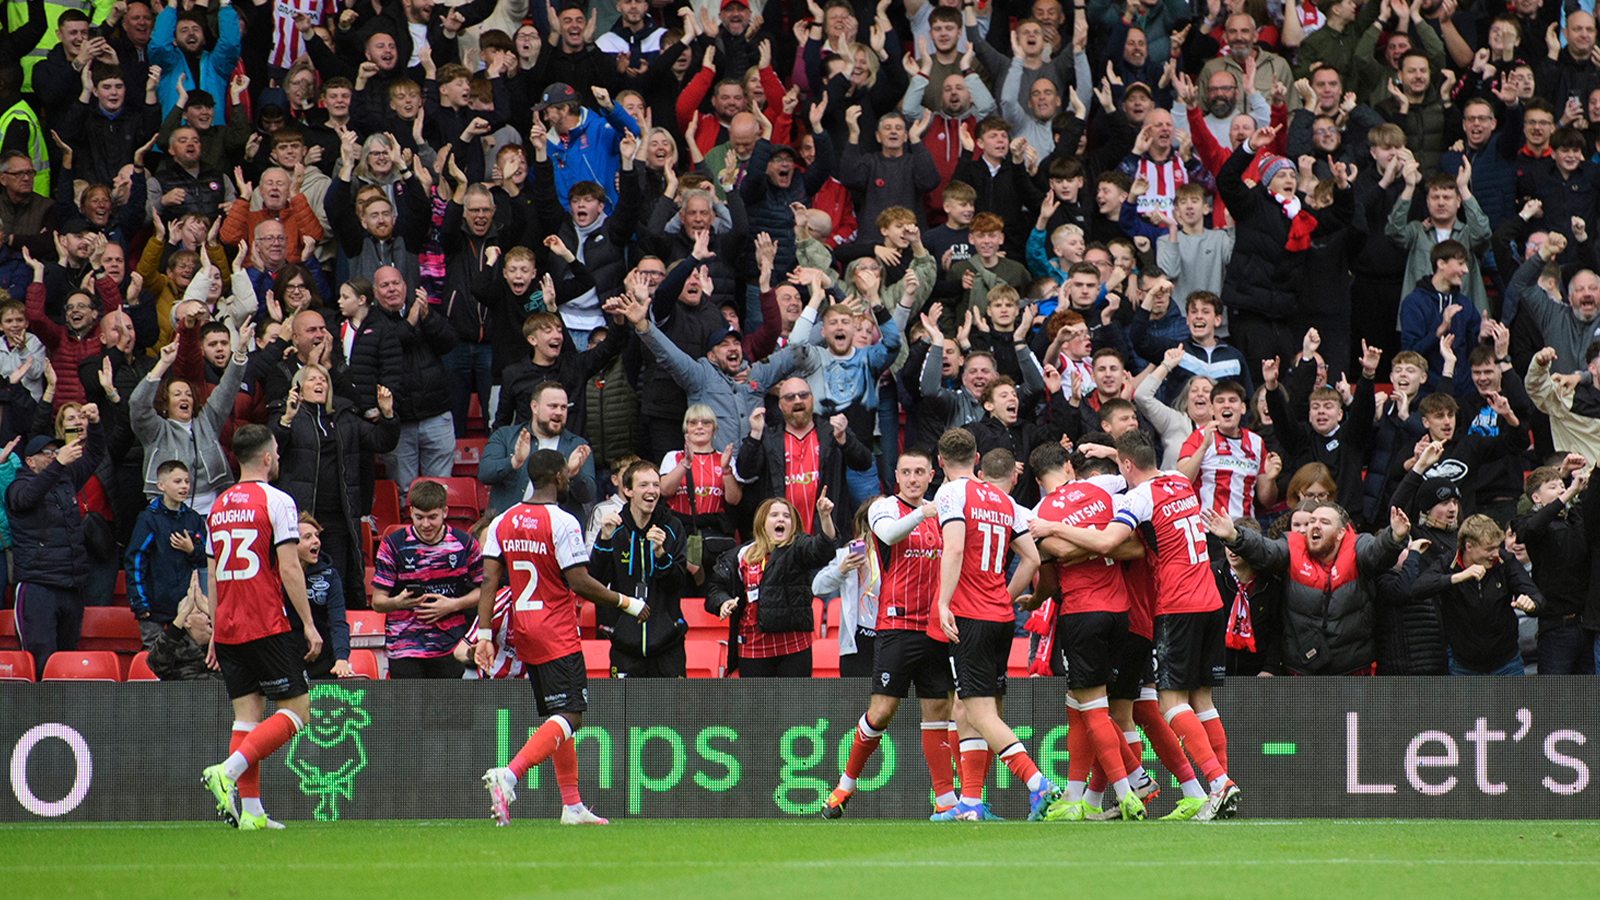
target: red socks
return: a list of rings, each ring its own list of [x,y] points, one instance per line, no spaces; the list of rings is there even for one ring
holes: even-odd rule
[[[1094,758],[1094,747],[1092,737],[1079,709],[1074,706],[1069,706],[1066,712],[1068,724],[1067,742],[1068,746],[1068,782],[1086,782],[1089,778]]]
[[[1143,729],[1146,737],[1150,742],[1163,766],[1181,783],[1195,779],[1195,773],[1184,753],[1175,733],[1160,713],[1157,702],[1153,700],[1139,700],[1134,707],[1134,719],[1138,726]]]
[[[1000,753],[1001,760],[1019,782],[1030,790],[1034,790],[1034,782],[1040,774],[1039,770],[1026,752],[1022,743],[1018,741],[1011,744]]]
[[[259,798],[259,765],[251,764],[241,776],[235,781],[240,797],[252,797]],[[236,721],[230,736],[229,755],[238,752],[255,727],[255,723],[248,723]],[[239,727],[242,725],[249,726],[244,728]]]
[[[930,775],[933,792],[937,796],[952,792],[954,788],[952,769],[951,747],[948,741],[947,723],[943,721],[921,723],[921,740],[923,751]]]
[[[575,741],[565,740],[558,744],[551,757],[563,805],[570,806],[582,803],[577,785],[578,777]]]
[[[844,771],[846,777],[852,786],[860,775],[867,761],[878,748],[883,732],[882,728],[873,727],[864,713],[854,733],[851,747]]]
[[[1102,770],[1107,780],[1114,783],[1127,777],[1123,754],[1127,748],[1120,731],[1111,721],[1106,702],[1103,698],[1081,708],[1081,714],[1089,730],[1095,749],[1095,756],[1099,764],[1096,768]]]
[[[1227,739],[1218,711],[1213,708],[1196,714],[1197,718],[1203,726],[1214,755],[1224,771],[1228,768],[1226,751]]]
[[[993,755],[983,738],[971,738],[960,741],[960,751],[961,797],[980,803],[983,795],[983,785]]]
[[[1219,777],[1225,775],[1225,771],[1216,758],[1208,739],[1205,728],[1201,724],[1189,704],[1179,704],[1168,711],[1166,717],[1174,732],[1180,739],[1184,748],[1199,767],[1206,781],[1210,782]]]
[[[562,743],[570,740],[572,736],[571,726],[562,716],[556,715],[546,720],[530,737],[509,764],[509,768],[519,780],[533,767],[554,754]]]
[[[286,709],[280,709],[249,732],[239,744],[238,751],[248,763],[247,773],[256,768],[261,761],[291,739],[303,724],[295,714]],[[241,796],[248,796],[241,791]]]

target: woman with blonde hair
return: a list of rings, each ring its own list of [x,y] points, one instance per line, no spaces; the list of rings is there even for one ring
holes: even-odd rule
[[[815,636],[810,573],[830,561],[834,553],[833,503],[823,488],[818,497],[814,519],[819,535],[801,532],[798,511],[785,497],[769,498],[758,507],[753,520],[752,542],[719,557],[707,585],[706,610],[730,621],[728,672],[741,668],[741,677],[810,677],[812,672],[812,646]]]
[[[321,524],[321,554],[339,573],[347,608],[366,609],[363,562],[359,530],[365,509],[360,502],[362,472],[370,467],[373,454],[391,451],[399,438],[399,422],[394,416],[392,393],[380,385],[377,389],[378,419],[369,422],[348,399],[335,393],[333,376],[321,364],[302,365],[285,400],[270,403],[268,423],[277,441],[280,464],[276,486],[292,496],[299,510],[315,516]]]
[[[869,511],[880,495],[868,499],[860,505],[852,521],[852,540],[846,547],[838,549],[832,562],[818,570],[811,584],[813,595],[822,598],[838,592],[840,603],[840,616],[837,638],[839,645],[841,677],[870,677],[873,673],[874,645],[882,572],[881,561],[873,551],[874,543],[870,535]]]

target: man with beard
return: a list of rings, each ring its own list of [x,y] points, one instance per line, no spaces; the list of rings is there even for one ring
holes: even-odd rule
[[[820,491],[835,496],[847,496],[846,468],[856,471],[868,471],[873,465],[872,451],[855,436],[843,412],[826,417],[815,412],[812,391],[806,380],[792,376],[778,384],[779,409],[782,416],[782,428],[766,428],[766,407],[758,407],[749,414],[750,430],[741,443],[734,461],[734,477],[745,486],[757,485],[749,491],[757,501],[782,496],[798,509],[801,529],[811,533]],[[843,503],[833,508],[835,534],[848,534],[851,512]]]
[[[858,241],[876,244],[880,238],[875,223],[878,215],[891,206],[901,206],[918,213],[918,227],[926,227],[921,212],[922,198],[941,184],[940,174],[922,140],[932,118],[931,112],[925,111],[915,125],[908,127],[906,117],[893,111],[880,117],[876,133],[879,151],[869,155],[860,146],[860,130],[861,106],[852,106],[844,113],[849,137],[840,159],[839,180],[846,186],[863,192],[863,199],[857,215],[859,226]]]
[[[749,365],[744,357],[741,332],[731,328],[724,328],[711,333],[703,345],[704,356],[693,359],[649,322],[643,279],[635,278],[631,280],[629,296],[621,308],[639,337],[671,379],[686,391],[688,405],[705,403],[715,411],[718,424],[713,446],[726,446],[738,439],[752,410],[761,409],[766,387],[785,377],[796,367],[797,358],[810,362],[812,349],[804,344],[789,344],[763,361]],[[681,420],[680,435],[675,445],[660,448],[664,452],[681,446]],[[807,403],[809,407],[810,392],[806,389]]]
[[[569,493],[562,501],[562,507],[576,516],[595,495],[596,476],[590,446],[586,440],[567,429],[568,393],[559,382],[547,381],[535,386],[530,401],[529,418],[495,430],[484,449],[477,478],[490,488],[490,509],[506,510],[526,500],[531,490],[526,465],[532,453],[541,449],[557,450],[568,460]]]
[[[1189,126],[1194,130],[1196,118],[1200,118],[1219,146],[1231,149],[1239,144],[1235,139],[1234,120],[1240,115],[1247,115],[1257,127],[1265,127],[1270,121],[1270,108],[1261,92],[1251,83],[1230,71],[1219,70],[1212,73],[1201,86],[1204,90],[1203,98],[1192,96],[1192,81],[1181,75],[1175,83],[1178,102],[1187,106]],[[1242,85],[1245,92],[1244,112],[1240,112],[1239,96]]]
[[[655,625],[622,614],[620,608],[596,607],[597,633],[609,639],[612,677],[680,678],[686,675],[684,635],[675,625],[681,617],[680,599],[685,585],[686,532],[681,522],[661,500],[660,474],[652,463],[642,461],[631,464],[623,473],[619,492],[627,501],[620,513],[609,513],[602,517],[600,535],[589,560],[589,573],[598,582],[622,593],[643,599],[662,618]]]
[[[937,208],[942,201],[940,194],[961,160],[972,155],[963,145],[961,131],[996,113],[996,105],[993,95],[973,70],[973,53],[970,49],[961,55],[958,67],[949,70],[937,86],[929,82],[937,74],[936,55],[923,56],[918,67],[910,69],[910,83],[899,109],[906,117],[917,117],[930,110],[933,118],[924,134],[923,144],[932,156],[940,176],[940,189],[928,198],[929,208]]]
[[[833,175],[837,163],[832,142],[822,125],[825,103],[812,104],[810,115],[815,151],[813,162],[802,170],[798,168],[798,153],[788,144],[757,140],[745,164],[748,175],[737,184],[750,224],[750,234],[766,232],[776,243],[775,272],[787,273],[797,265],[793,208],[795,204],[807,205],[811,199]],[[746,284],[755,284],[758,271],[754,254],[745,254],[744,273]],[[747,327],[753,328],[760,324],[762,315],[746,318]]]
[[[147,49],[151,63],[159,67],[163,73],[158,89],[163,116],[177,104],[178,88],[207,91],[214,97],[226,97],[227,83],[240,56],[242,30],[237,11],[225,1],[218,11],[216,21],[218,33],[216,43],[207,50],[206,20],[207,12],[204,8],[180,12],[175,5],[167,6],[156,18]]]
[[[1204,65],[1197,80],[1202,84],[1210,85],[1212,75],[1219,71],[1226,71],[1234,75],[1241,84],[1249,79],[1258,91],[1270,94],[1275,81],[1287,86],[1293,83],[1293,74],[1288,62],[1278,55],[1257,46],[1257,27],[1252,16],[1241,12],[1229,16],[1225,25],[1227,55],[1211,60]],[[1290,92],[1284,100],[1291,111],[1300,108],[1301,102],[1297,94]],[[1239,103],[1234,109],[1239,112],[1249,112],[1244,103]],[[1251,64],[1247,72],[1245,66],[1247,62]]]
[[[397,340],[401,357],[393,364],[398,371],[399,388],[386,384],[395,395],[396,416],[401,420],[401,437],[396,449],[385,457],[387,471],[400,487],[402,500],[407,487],[417,476],[449,477],[453,464],[455,437],[445,373],[441,357],[455,347],[458,338],[443,316],[431,313],[429,302],[419,287],[407,310],[408,289],[399,270],[389,265],[377,270],[374,286],[376,313],[386,319]]]
[[[397,164],[397,173],[403,180],[393,186],[399,210],[381,187],[357,188],[352,178],[359,153],[359,142],[353,130],[347,130],[342,138],[340,167],[328,195],[329,223],[336,241],[348,264],[347,278],[373,278],[380,267],[395,267],[403,274],[405,284],[413,288],[420,284],[420,272],[417,254],[431,219],[425,193],[414,175]],[[397,230],[396,221],[405,222],[404,229]],[[391,145],[391,152],[398,157],[398,148]]]
[[[1357,535],[1340,505],[1322,501],[1312,513],[1311,525],[1306,535],[1291,532],[1275,541],[1248,530],[1236,529],[1231,519],[1210,508],[1201,512],[1208,530],[1260,574],[1285,573],[1282,664],[1287,672],[1297,675],[1371,675],[1377,654],[1372,625],[1378,578],[1396,564],[1412,526],[1407,514],[1398,507],[1390,509],[1389,526],[1377,534]]]

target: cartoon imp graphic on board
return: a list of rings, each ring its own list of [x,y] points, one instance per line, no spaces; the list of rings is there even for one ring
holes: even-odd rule
[[[337,685],[320,684],[313,686],[310,693],[312,704],[310,723],[289,742],[285,763],[299,779],[299,788],[305,795],[318,797],[314,818],[319,821],[335,821],[339,819],[338,798],[352,799],[354,777],[367,766],[367,759],[359,731],[371,723],[370,715],[361,707],[365,694],[365,690],[350,690]]]

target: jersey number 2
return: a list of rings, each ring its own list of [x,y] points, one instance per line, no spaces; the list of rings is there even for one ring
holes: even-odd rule
[[[526,573],[527,580],[524,587],[517,596],[514,607],[515,611],[533,611],[542,610],[544,605],[543,601],[532,599],[538,585],[538,571],[534,562],[527,560],[513,560],[511,564],[514,571]]]
[[[1004,553],[1007,542],[1007,528],[996,524],[980,523],[978,527],[983,537],[983,544],[980,562],[980,571],[991,571],[997,574],[1004,573]],[[990,568],[991,554],[991,546],[993,551],[992,560],[992,569]]]
[[[221,542],[222,548],[217,557],[216,578],[217,582],[251,579],[261,571],[260,558],[250,545],[258,533],[245,529],[232,529],[213,532],[213,539]],[[232,561],[236,558],[243,562],[242,567],[232,567]]]

